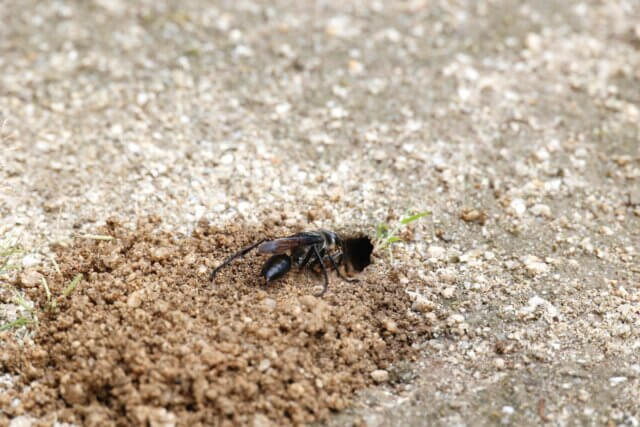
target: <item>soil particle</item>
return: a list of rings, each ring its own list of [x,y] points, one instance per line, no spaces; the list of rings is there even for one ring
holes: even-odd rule
[[[321,299],[311,295],[314,286],[321,278],[311,272],[293,272],[265,288],[257,273],[265,257],[251,254],[220,271],[213,282],[208,281],[210,269],[239,247],[264,237],[290,234],[291,230],[256,227],[243,229],[238,223],[222,230],[201,222],[190,237],[181,239],[161,230],[159,219],[150,217],[131,231],[111,219],[99,233],[115,237],[111,240],[79,240],[69,246],[55,248],[61,274],[45,274],[53,295],[59,294],[71,278],[80,272],[86,277],[70,298],[61,301],[58,311],[43,318],[33,346],[25,347],[9,340],[0,364],[3,370],[17,376],[18,391],[11,395],[21,403],[7,410],[9,416],[30,415],[84,425],[146,425],[241,424],[268,425],[297,424],[326,419],[330,411],[345,408],[356,390],[384,380],[382,373],[394,362],[416,356],[412,344],[427,337],[431,331],[416,318],[406,316],[413,302],[402,285],[389,283],[382,272],[364,270],[357,284],[343,282],[332,274],[329,292]],[[37,289],[25,286],[25,293],[42,306],[46,301]]]
[[[470,222],[477,223],[483,226],[487,220],[488,216],[486,212],[476,209],[471,208],[467,208],[462,210],[460,214],[460,218],[466,222]]]
[[[19,274],[17,283],[19,286],[29,288],[41,286],[42,280],[43,277],[41,273],[33,269],[29,269]]]
[[[384,370],[374,370],[371,374],[372,379],[377,383],[380,383],[385,382],[389,380],[389,375],[388,371]]]

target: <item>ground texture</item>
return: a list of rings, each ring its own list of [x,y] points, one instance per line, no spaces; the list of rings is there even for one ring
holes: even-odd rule
[[[640,4],[635,1],[362,1],[180,2],[96,0],[88,2],[5,1],[0,11],[0,229],[3,241],[18,241],[26,249],[21,272],[2,275],[0,318],[2,325],[26,314],[20,296],[35,304],[39,325],[1,331],[0,422],[19,426],[36,422],[185,424],[199,420],[206,423],[296,423],[316,420],[333,425],[435,425],[640,424]],[[323,300],[313,297],[319,277],[295,272],[265,290],[256,276],[264,259],[253,254],[208,282],[208,271],[236,249],[252,240],[318,228],[373,235],[377,223],[395,223],[408,210],[433,212],[405,230],[392,256],[381,250],[356,285],[333,279]],[[51,311],[41,277],[57,296],[79,272],[85,276],[74,292]],[[112,241],[86,237],[96,234],[112,236]]]

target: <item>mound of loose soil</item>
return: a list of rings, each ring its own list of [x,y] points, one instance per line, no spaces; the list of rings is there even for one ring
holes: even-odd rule
[[[412,343],[430,333],[419,319],[407,315],[411,303],[402,285],[395,284],[371,267],[360,276],[360,283],[345,283],[332,274],[329,290],[322,299],[311,296],[321,280],[311,273],[294,271],[265,289],[258,274],[266,256],[251,254],[220,271],[213,282],[208,281],[210,270],[229,254],[260,238],[282,236],[297,231],[272,227],[216,229],[202,222],[188,239],[160,231],[158,219],[149,218],[132,231],[111,220],[102,232],[115,237],[112,241],[78,240],[72,246],[56,248],[61,274],[49,273],[47,278],[53,294],[60,294],[66,283],[79,272],[85,279],[57,311],[42,318],[32,347],[9,341],[0,358],[1,370],[18,375],[22,393],[0,397],[0,406],[11,416],[25,413],[48,419],[87,425],[176,423],[181,425],[266,423],[267,418],[279,424],[308,422],[326,418],[330,411],[344,408],[355,391],[372,383],[371,371],[388,367],[393,361],[413,358]],[[30,298],[45,303],[41,290],[27,288]],[[18,397],[20,405],[10,405]]]

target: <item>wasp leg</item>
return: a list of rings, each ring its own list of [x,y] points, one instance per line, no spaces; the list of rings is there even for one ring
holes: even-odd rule
[[[346,281],[349,282],[356,282],[360,281],[358,279],[354,279],[348,278],[343,275],[339,269],[337,264],[333,257],[329,254],[327,253],[326,255],[329,259],[332,264],[333,268],[335,269],[337,274],[341,279]]]
[[[328,275],[327,271],[317,247],[314,244],[313,249],[317,260],[320,264],[323,272],[324,278],[324,284],[323,289],[320,293],[315,295],[316,297],[320,297],[324,295],[327,291],[329,282]]]
[[[210,280],[213,280],[218,271],[230,263],[237,258],[244,256],[253,249],[268,239],[263,239],[249,246],[242,249],[234,254],[228,258],[220,265],[213,270],[210,276]]]
[[[311,258],[314,253],[312,249],[310,248],[309,248],[302,261],[299,265],[301,270],[303,268],[310,262]],[[315,246],[312,247],[315,248]]]

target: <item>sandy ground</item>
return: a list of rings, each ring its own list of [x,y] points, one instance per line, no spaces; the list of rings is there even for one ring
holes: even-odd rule
[[[215,226],[273,224],[286,230],[325,228],[373,234],[377,223],[396,221],[407,209],[433,211],[403,235],[408,241],[363,273],[366,280],[384,276],[419,302],[404,314],[421,317],[431,332],[418,346],[421,359],[403,367],[397,381],[359,392],[348,409],[332,415],[328,424],[404,425],[585,424],[640,425],[640,3],[633,1],[494,1],[316,2],[216,2],[137,2],[97,0],[90,2],[5,1],[0,9],[0,229],[3,239],[18,239],[30,252],[22,262],[27,271],[52,272],[50,243],[74,246],[72,237],[95,232],[111,216],[133,225],[149,213],[163,218],[161,227],[177,238],[189,236],[202,217]],[[2,284],[0,318],[11,321],[19,312],[7,283]],[[10,392],[24,380],[14,373],[4,373],[0,386]],[[37,343],[45,329],[2,336]],[[206,267],[219,263],[231,248],[207,260]],[[285,289],[300,291],[293,281],[284,282]],[[14,425],[31,420],[26,412]]]

